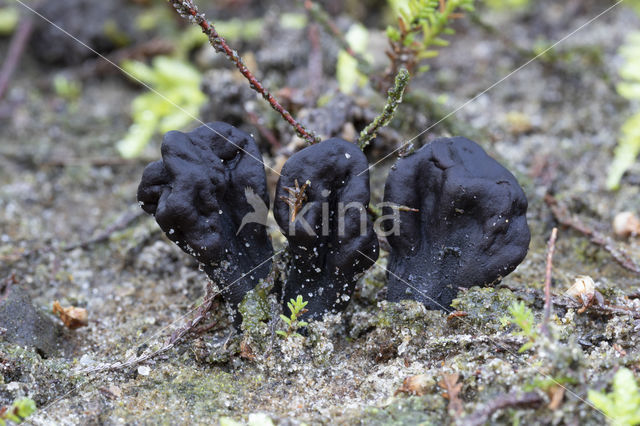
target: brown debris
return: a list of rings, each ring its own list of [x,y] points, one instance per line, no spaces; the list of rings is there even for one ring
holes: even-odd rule
[[[72,307],[63,308],[57,300],[53,304],[53,313],[58,315],[67,328],[76,329],[82,327],[87,326],[88,322],[88,315],[87,310],[83,308]]]
[[[294,223],[297,213],[301,210],[304,203],[307,199],[305,192],[307,188],[311,183],[308,179],[300,188],[297,178],[294,181],[295,188],[287,187],[283,187],[289,194],[289,196],[281,196],[281,198],[284,202],[290,206],[291,212],[291,222]]]
[[[564,398],[566,388],[562,386],[558,385],[552,385],[547,392],[548,396],[549,394],[550,400],[548,407],[549,409],[554,411],[561,407]]]
[[[256,355],[254,354],[253,350],[249,344],[244,340],[240,343],[240,357],[244,359],[246,359],[252,361],[256,359]]]
[[[448,409],[449,413],[452,417],[461,415],[463,409],[463,405],[459,395],[462,389],[463,383],[458,382],[459,378],[459,373],[444,373],[441,380],[437,383],[439,387],[445,390],[442,396],[449,400]]]
[[[120,399],[122,396],[122,389],[117,386],[113,384],[110,384],[112,385],[101,387],[100,386],[99,391],[109,398],[115,400]]]
[[[586,311],[586,309],[593,305],[605,306],[605,300],[601,293],[595,289],[595,284],[592,278],[588,276],[578,276],[573,284],[565,293],[565,295],[581,303],[582,307],[577,312],[580,314]]]
[[[615,351],[617,352],[623,357],[627,355],[627,353],[619,344],[615,343],[612,346]]]
[[[418,396],[422,396],[426,394],[429,389],[429,376],[425,374],[421,374],[417,375],[411,376],[405,378],[401,387],[400,387],[395,391],[394,396],[395,396],[401,393],[405,393]]]
[[[467,317],[468,315],[468,313],[464,311],[460,311],[456,310],[448,314],[447,318],[446,318],[448,323],[449,322],[457,318]]]

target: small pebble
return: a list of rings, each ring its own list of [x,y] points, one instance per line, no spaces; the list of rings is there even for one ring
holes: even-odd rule
[[[621,212],[616,215],[614,219],[612,224],[615,235],[622,238],[627,238],[630,236],[636,236],[640,234],[640,221],[634,213],[630,212]]]

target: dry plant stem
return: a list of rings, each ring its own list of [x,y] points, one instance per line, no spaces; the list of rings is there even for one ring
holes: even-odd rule
[[[146,214],[142,211],[136,211],[134,212],[128,212],[123,215],[114,223],[94,237],[82,242],[70,245],[62,249],[66,252],[72,251],[78,248],[86,249],[92,245],[106,241],[116,232],[126,229],[138,219]]]
[[[58,251],[68,252],[79,248],[86,249],[93,245],[107,241],[114,233],[127,229],[138,219],[145,214],[136,210],[135,212],[126,212],[111,225],[102,231],[96,236],[84,241],[66,246],[61,248],[53,247],[48,243],[46,247],[34,248],[11,257],[0,257],[0,260],[12,263],[29,257],[38,254],[54,253]]]
[[[537,392],[527,392],[522,395],[504,394],[491,401],[462,420],[461,424],[464,426],[481,426],[490,420],[490,418],[496,411],[508,408],[536,408],[545,402],[543,399]]]
[[[82,370],[78,373],[96,373],[100,372],[120,370],[134,366],[152,359],[171,349],[189,333],[201,331],[197,326],[202,322],[206,315],[214,306],[215,298],[221,293],[213,291],[213,283],[209,282],[207,285],[204,301],[197,309],[195,317],[182,327],[174,332],[166,342],[158,349],[152,352],[144,353],[140,356],[134,355],[122,362],[117,362],[88,369]]]
[[[309,13],[313,20],[319,23],[327,32],[333,36],[336,41],[343,50],[357,61],[359,70],[365,74],[371,73],[371,67],[367,61],[359,54],[353,50],[347,41],[344,35],[335,24],[327,12],[316,2],[309,0],[303,0],[302,2],[304,6]]]
[[[585,313],[588,313],[600,315],[628,315],[635,319],[640,319],[640,312],[624,306],[600,304],[596,304],[589,306]],[[565,308],[569,308],[578,310],[583,307],[583,305],[569,298],[561,296],[554,296],[552,299],[552,303],[557,306]]]
[[[623,267],[633,272],[640,274],[640,266],[622,249],[618,247],[612,242],[610,238],[589,227],[571,214],[565,205],[561,204],[556,198],[549,194],[546,194],[544,200],[550,208],[553,215],[558,222],[577,231],[590,238],[591,242],[601,247],[605,250],[610,253],[613,258]]]
[[[383,127],[387,126],[394,116],[398,107],[402,101],[404,92],[410,80],[410,73],[404,68],[399,70],[398,74],[395,77],[395,81],[394,86],[388,92],[388,96],[382,113],[373,120],[360,134],[358,142],[360,148],[364,150],[371,140],[375,138],[378,131]]]
[[[557,228],[554,227],[548,242],[548,248],[546,264],[545,279],[544,285],[545,297],[544,314],[543,321],[541,325],[541,331],[545,336],[549,337],[550,335],[548,327],[551,311],[551,293],[552,265],[553,257],[555,250],[555,245],[557,237]]]
[[[251,88],[260,94],[263,98],[269,102],[270,106],[282,116],[294,129],[298,136],[306,140],[308,144],[313,144],[321,141],[314,133],[308,130],[298,122],[291,115],[262,84],[246,66],[239,54],[228,45],[225,39],[218,34],[213,24],[206,20],[204,14],[200,13],[195,3],[191,0],[168,0],[171,5],[176,9],[181,16],[200,26],[204,34],[206,34],[210,43],[218,53],[222,53],[233,63],[240,72],[248,81]]]
[[[8,53],[0,71],[0,99],[2,99],[11,78],[20,60],[33,29],[33,22],[31,18],[25,17],[20,22],[11,40]]]
[[[274,133],[262,124],[259,117],[253,112],[245,109],[245,113],[246,113],[250,123],[256,127],[260,133],[269,143],[273,147],[274,151],[281,149],[281,143],[274,134]]]
[[[450,416],[457,417],[463,412],[463,404],[459,396],[463,386],[463,383],[459,382],[459,373],[444,373],[437,385],[445,391],[443,396],[449,400],[448,409]]]
[[[308,58],[308,67],[309,89],[310,95],[307,104],[311,107],[315,106],[322,82],[322,74],[323,64],[322,51],[318,25],[314,23],[308,26],[308,37],[310,42],[311,48]]]

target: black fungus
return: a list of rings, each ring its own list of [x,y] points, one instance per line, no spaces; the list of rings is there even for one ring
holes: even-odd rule
[[[378,241],[367,213],[370,196],[368,165],[366,157],[357,146],[342,139],[334,138],[308,147],[295,154],[285,163],[278,182],[274,207],[274,215],[289,243],[291,259],[284,291],[284,303],[300,294],[308,302],[306,318],[317,319],[330,312],[339,312],[345,308],[353,292],[358,275],[370,267],[378,256]]]
[[[394,210],[401,220],[395,222],[387,217],[382,226],[391,248],[388,266],[388,287],[387,298],[392,301],[412,299],[422,302],[427,308],[448,310],[459,289],[475,286],[489,286],[495,284],[516,268],[526,255],[531,237],[526,218],[527,200],[515,177],[474,142],[462,137],[436,139],[413,154],[399,160],[390,172],[385,187],[385,202],[391,203],[382,210],[385,216],[392,217]]]
[[[214,121],[187,133],[172,131],[165,134],[162,146],[162,160],[149,164],[145,170],[138,191],[138,199],[142,207],[147,213],[152,214],[168,238],[203,264],[204,270],[221,289],[223,297],[235,309],[246,293],[253,289],[258,280],[267,276],[271,266],[272,246],[266,232],[266,220],[269,204],[264,167],[260,153],[252,137],[229,124]]]

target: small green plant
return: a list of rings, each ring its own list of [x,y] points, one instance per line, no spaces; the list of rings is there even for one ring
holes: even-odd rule
[[[132,104],[132,113],[133,123],[124,138],[118,142],[117,149],[124,158],[133,158],[139,155],[156,132],[165,133],[171,130],[184,128],[198,116],[200,107],[205,103],[206,97],[200,88],[202,77],[201,73],[185,61],[164,56],[159,56],[153,59],[151,67],[142,62],[134,61],[124,61],[122,67],[130,76],[150,86],[153,90],[144,93],[136,97]]]
[[[82,89],[82,84],[78,81],[72,80],[68,78],[62,74],[57,74],[53,80],[53,87],[56,94],[61,97],[68,101],[73,101],[77,99],[81,95]]]
[[[534,321],[534,316],[532,311],[526,306],[524,302],[520,301],[521,302],[514,302],[509,308],[510,317],[508,316],[504,316],[499,320],[504,327],[510,324],[515,324],[522,330],[515,334],[529,339],[519,350],[519,354],[531,348],[535,342],[540,337],[537,326]]]
[[[338,81],[340,89],[344,94],[351,94],[356,86],[364,86],[368,81],[368,76],[363,72],[361,64],[354,55],[359,55],[360,59],[365,54],[369,37],[369,32],[362,24],[353,24],[345,36],[345,40],[353,51],[350,55],[347,50],[343,48],[338,53],[336,68],[336,78]]]
[[[441,36],[455,33],[450,25],[453,19],[460,17],[460,12],[470,12],[474,10],[474,0],[389,0],[390,5],[397,15],[397,26],[391,26],[387,27],[387,33],[392,49],[389,53],[392,62],[389,74],[393,77],[397,74],[398,70],[404,67],[408,70],[410,74],[414,74],[416,67],[418,72],[428,71],[428,66],[424,65],[420,66],[421,61],[438,55],[437,47],[446,46],[450,43]]]
[[[4,36],[11,35],[14,31],[18,24],[20,16],[19,11],[16,6],[8,6],[4,7],[0,7],[0,36]]]
[[[615,152],[613,161],[610,167],[607,182],[607,187],[612,190],[618,189],[623,175],[634,163],[640,152],[640,111],[638,111],[624,122],[621,128],[621,132]],[[629,35],[627,42],[621,47],[620,52],[621,56],[625,59],[625,64],[620,68],[619,73],[623,80],[617,86],[617,90],[620,95],[629,100],[640,100],[640,32],[636,32]]]
[[[287,305],[291,313],[289,318],[281,313],[280,317],[288,326],[287,331],[277,330],[276,333],[281,336],[287,338],[293,335],[300,336],[300,334],[296,332],[300,327],[304,327],[308,325],[308,323],[304,321],[300,321],[298,318],[307,311],[305,308],[309,301],[304,301],[301,295],[298,295],[296,299],[290,299]]]
[[[612,392],[608,393],[589,390],[588,399],[593,405],[609,417],[610,424],[618,426],[627,426],[640,425],[640,390],[632,372],[628,369],[624,368],[620,368],[616,373],[613,380],[612,388]]]
[[[26,397],[18,399],[9,407],[0,407],[0,426],[5,426],[8,421],[12,423],[21,423],[36,410],[36,403],[31,399]]]

